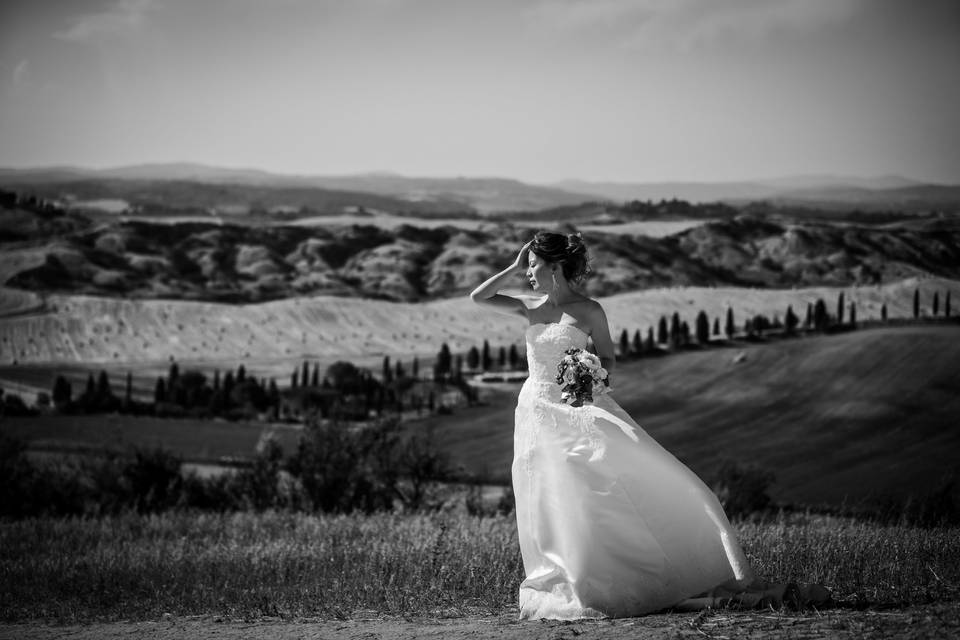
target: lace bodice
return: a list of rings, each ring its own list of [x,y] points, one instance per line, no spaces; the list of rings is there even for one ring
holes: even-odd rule
[[[586,348],[587,335],[580,329],[573,325],[556,323],[537,323],[529,326],[526,332],[527,355],[529,371],[529,379],[536,382],[548,383],[556,385],[557,366],[567,349],[572,348]]]

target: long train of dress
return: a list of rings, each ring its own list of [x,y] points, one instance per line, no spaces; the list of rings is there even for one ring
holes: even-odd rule
[[[757,581],[717,498],[698,477],[642,430],[609,395],[598,396],[594,404],[576,408],[560,402],[560,389],[555,380],[557,364],[568,347],[586,347],[587,336],[575,325],[531,324],[527,331],[528,378],[519,394],[515,417],[514,459],[512,469],[520,545],[526,578],[520,585],[520,617],[566,619],[639,615],[669,607],[694,608],[719,602],[713,597],[741,598],[750,603],[782,599],[786,588]]]

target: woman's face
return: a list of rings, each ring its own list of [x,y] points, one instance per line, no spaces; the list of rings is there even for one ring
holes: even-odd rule
[[[552,270],[553,266],[531,251],[529,251],[527,256],[528,260],[528,268],[526,274],[530,283],[531,287],[534,291],[546,291],[548,288],[548,283],[552,284]]]

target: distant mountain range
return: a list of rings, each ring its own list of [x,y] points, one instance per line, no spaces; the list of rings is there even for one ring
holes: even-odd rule
[[[695,203],[708,202],[742,203],[764,201],[772,204],[843,210],[879,210],[960,212],[960,186],[930,184],[894,176],[863,178],[819,175],[736,182],[594,182],[570,180],[549,184],[531,184],[504,178],[448,178],[408,177],[387,172],[337,176],[282,175],[255,169],[235,169],[185,163],[149,164],[97,170],[68,167],[25,169],[0,169],[0,187],[22,191],[28,190],[49,198],[64,196],[86,200],[114,198],[136,204],[166,204],[177,207],[217,208],[219,198],[230,207],[245,205],[291,210],[308,207],[328,214],[341,213],[345,206],[375,208],[395,213],[482,215],[539,211],[594,201],[670,200],[674,198]],[[218,190],[189,185],[218,185]]]

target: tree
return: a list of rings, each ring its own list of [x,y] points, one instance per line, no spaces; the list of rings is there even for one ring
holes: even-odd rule
[[[311,386],[315,388],[320,386],[319,362],[314,364],[311,377]],[[265,386],[264,384],[260,386]]]
[[[506,367],[507,358],[506,351],[505,347],[501,345],[498,351],[498,366],[500,370],[504,370]]]
[[[475,346],[471,346],[471,347],[467,354],[467,359],[466,361],[468,369],[475,370],[479,367],[480,359],[480,355],[479,351]]]
[[[695,330],[697,342],[702,345],[708,344],[710,336],[710,322],[705,312],[702,309],[697,315],[695,323]]]
[[[799,319],[794,312],[791,305],[788,305],[784,320],[785,326],[785,333],[788,335],[792,335],[796,332],[796,328],[799,323]]]
[[[309,386],[309,364],[306,360],[302,363],[301,382],[302,386],[306,387]],[[238,376],[237,380],[238,384],[244,380]]]
[[[728,307],[726,314],[725,333],[728,339],[732,339],[734,335],[735,331],[735,327],[734,318],[732,307]]]
[[[166,385],[163,377],[158,376],[156,381],[154,393],[154,404],[160,404],[166,402]]]
[[[849,311],[850,325],[855,328],[857,319],[855,302],[851,301],[849,307]]]
[[[218,369],[214,371],[214,375],[213,379],[212,386],[213,391],[217,391],[220,390],[221,384],[220,377],[220,373]]]
[[[691,335],[690,328],[687,322],[683,321],[680,326],[680,345],[686,346],[690,344],[691,340]]]
[[[806,316],[804,325],[806,329],[810,329],[814,327],[813,310],[813,305],[808,302],[806,309]]]
[[[415,379],[419,379],[419,363],[418,359],[415,355],[412,364],[412,375]]]
[[[950,315],[951,292],[948,290],[945,297],[944,312],[944,317],[949,317]]]
[[[658,325],[657,340],[658,344],[664,344],[668,342],[668,333],[666,320],[662,315],[659,320]]]
[[[177,363],[173,362],[169,367],[166,385],[168,392],[172,392],[176,387],[178,382],[179,374],[179,368]]]
[[[384,356],[382,366],[382,379],[385,384],[389,384],[393,379],[393,371],[390,360],[390,356]]]
[[[291,375],[291,388],[296,389],[298,386],[298,375],[299,369],[295,368]],[[230,374],[228,371],[228,377]]]
[[[58,375],[55,380],[52,391],[52,399],[55,406],[58,410],[65,410],[70,404],[72,397],[72,389],[71,385],[64,376]]]
[[[450,350],[447,344],[444,342],[441,346],[440,350],[437,356],[436,365],[436,369],[442,380],[450,374],[451,370],[452,359]]]
[[[818,298],[814,306],[813,321],[815,330],[820,331],[824,331],[827,327],[829,321],[829,317],[827,313],[825,304],[822,298]]]
[[[720,336],[720,329],[719,318],[714,318],[712,333],[713,336]]]
[[[646,351],[652,354],[656,349],[654,338],[653,329],[654,328],[650,327],[648,329],[645,347]]]
[[[630,340],[628,332],[626,329],[623,329],[620,335],[619,345],[621,357],[626,357],[630,352]]]
[[[917,288],[914,293],[913,306],[913,315],[914,319],[919,318],[920,312],[920,302],[919,289]]]
[[[492,360],[490,352],[490,348],[488,340],[485,339],[483,343],[482,354],[482,369],[485,371],[489,371],[492,367]]]
[[[643,341],[641,333],[639,329],[636,329],[633,336],[632,345],[632,351],[638,355],[642,353],[644,349]]]
[[[519,363],[519,354],[515,344],[511,344],[508,357],[511,370],[517,370]]]
[[[681,325],[678,312],[674,312],[671,317],[669,336],[671,346],[675,348],[680,344],[682,338],[681,335]]]
[[[886,322],[888,318],[888,314],[887,305],[885,302],[882,304],[881,311],[881,317],[882,321]]]
[[[114,397],[107,373],[105,370],[101,370],[98,377],[96,392],[97,401],[108,401],[114,398]]]
[[[842,326],[844,319],[844,293],[841,291],[838,296],[837,307],[837,324]]]
[[[939,292],[934,292],[932,304],[932,314],[935,318],[939,313]]]

